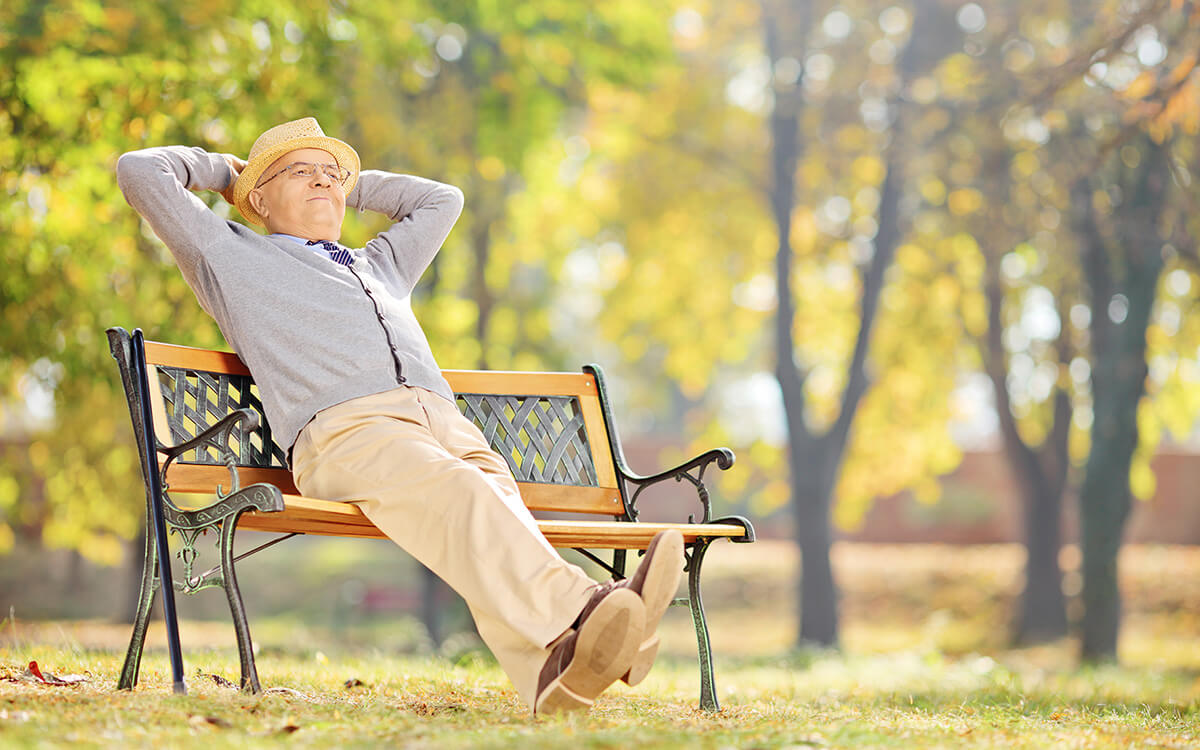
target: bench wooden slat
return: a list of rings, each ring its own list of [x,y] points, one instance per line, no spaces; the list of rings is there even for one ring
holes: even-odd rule
[[[536,373],[503,371],[444,370],[443,375],[455,393],[554,395],[596,396],[597,392],[594,377],[583,373],[553,372]],[[250,376],[249,370],[234,352],[210,350],[151,341],[145,341],[146,360],[147,364]]]
[[[221,485],[228,491],[230,484],[230,472],[223,466],[173,463],[166,476],[170,491],[186,493],[211,492],[216,485]],[[257,483],[267,483],[275,485],[285,495],[298,495],[299,491],[294,484],[291,472],[285,469],[269,468],[237,467],[238,475],[242,487]]]
[[[582,373],[442,370],[443,375],[454,393],[565,396],[595,397],[597,393],[594,377]]]
[[[702,538],[729,538],[742,537],[745,533],[742,527],[724,524],[681,524],[640,522],[634,523],[620,522],[558,521],[538,520],[538,527],[554,547],[574,547],[612,549],[645,549],[658,532],[669,529],[679,529],[686,543],[692,543]]]
[[[613,516],[622,514],[622,503],[619,490],[614,487],[587,487],[526,482],[517,482],[524,504],[531,510],[597,514]],[[187,464],[172,464],[167,476],[170,491],[176,493],[210,493],[218,484],[229,490],[230,478],[228,470],[222,466]],[[238,472],[242,487],[257,483],[268,483],[277,486],[285,496],[301,497],[289,470],[239,467]]]
[[[742,527],[722,524],[682,524],[639,522],[539,520],[537,525],[553,546],[616,549],[644,549],[657,532],[670,528],[679,529],[687,542],[693,542],[700,538],[734,538],[744,535]],[[242,515],[238,529],[280,532],[298,531],[309,534],[377,538],[385,538],[384,534],[370,522],[358,507],[352,504],[328,501],[294,495],[285,495],[285,511],[277,513],[250,512]]]
[[[584,419],[590,445],[592,450],[593,462],[597,472],[597,482],[602,487],[618,487],[618,481],[607,429],[598,397],[579,399],[580,409]]]
[[[249,370],[238,356],[231,352],[209,350],[151,341],[147,340],[144,344],[147,364],[241,375],[250,375]]]
[[[623,514],[623,507],[619,491],[615,488],[577,486],[535,483],[517,482],[524,503],[531,510],[597,514],[613,516]]]

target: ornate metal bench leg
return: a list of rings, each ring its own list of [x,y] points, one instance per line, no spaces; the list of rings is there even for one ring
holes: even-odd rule
[[[137,682],[144,643],[157,587],[158,575],[158,567],[153,535],[148,530],[145,537],[143,573],[131,639],[117,687],[121,690],[132,690]],[[153,528],[148,519],[146,529]]]
[[[710,711],[718,711],[720,707],[717,699],[710,640],[700,590],[700,574],[703,558],[712,539],[700,539],[693,547],[687,563],[689,594],[689,602],[696,630],[701,682],[700,709]]]
[[[221,527],[220,547],[223,587],[226,592],[236,633],[241,664],[241,688],[257,694],[262,692],[256,669],[251,639],[243,603],[237,583],[233,555],[233,539],[239,514],[226,519]]]

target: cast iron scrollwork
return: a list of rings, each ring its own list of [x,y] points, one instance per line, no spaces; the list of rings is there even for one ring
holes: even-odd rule
[[[258,414],[248,409],[240,409],[231,413],[196,436],[175,446],[159,448],[167,457],[161,468],[164,508],[171,533],[178,533],[183,545],[177,554],[184,566],[183,580],[175,583],[176,590],[190,594],[208,588],[226,586],[219,567],[197,575],[192,574],[197,556],[196,540],[210,529],[219,530],[223,524],[230,523],[242,512],[252,509],[264,512],[283,511],[284,505],[280,491],[272,485],[259,483],[242,488],[237,468],[237,456],[229,446],[235,429],[244,434],[257,429],[260,420]],[[167,477],[170,464],[191,450],[214,448],[230,473],[230,488],[227,492],[220,483],[215,488],[216,501],[204,507],[192,510],[181,510],[170,498]],[[216,543],[219,549],[221,542],[219,534]]]
[[[191,594],[207,588],[223,587],[224,583],[222,578],[218,575],[193,575],[194,563],[198,555],[195,544],[198,536],[202,534],[207,534],[208,527],[192,529],[172,529],[172,532],[178,532],[184,544],[177,554],[184,565],[183,581],[175,581],[175,589],[182,593]]]
[[[687,481],[696,488],[703,511],[701,519],[697,521],[694,514],[689,514],[689,523],[709,523],[711,519],[711,502],[708,489],[704,482],[705,471],[714,463],[723,471],[733,466],[734,456],[730,449],[720,448],[707,451],[676,467],[651,475],[635,475],[622,465],[622,474],[625,481],[637,486],[627,503],[627,514],[630,520],[637,520],[638,516],[637,501],[642,491],[649,487],[672,478],[678,482]]]

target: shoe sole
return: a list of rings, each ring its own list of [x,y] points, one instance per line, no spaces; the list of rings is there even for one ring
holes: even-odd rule
[[[625,683],[632,686],[640,683],[651,670],[661,643],[656,631],[663,615],[673,599],[681,578],[683,565],[683,537],[679,531],[670,530],[661,533],[655,537],[647,551],[650,566],[644,579],[641,597],[646,611],[645,624],[641,642],[629,671],[621,677]]]
[[[573,658],[562,673],[543,689],[536,702],[535,713],[543,714],[572,712],[589,708],[597,696],[629,670],[640,645],[645,624],[645,607],[640,597],[632,591],[618,589],[607,595],[587,618],[578,632]]]

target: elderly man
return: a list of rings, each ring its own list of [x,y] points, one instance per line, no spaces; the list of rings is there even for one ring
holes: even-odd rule
[[[415,176],[361,170],[358,154],[346,143],[326,136],[312,117],[269,128],[253,145],[246,160],[178,145],[124,153],[116,168],[123,195],[168,247],[195,295],[255,376],[277,443],[287,447],[297,487],[307,496],[356,503],[381,530],[455,589],[467,603],[481,635],[525,701],[538,713],[583,710],[617,678],[635,685],[647,672],[659,647],[655,630],[676,588],[682,568],[682,539],[676,531],[656,537],[634,576],[624,582],[597,584],[558,555],[537,529],[507,465],[459,411],[410,306],[411,291],[449,233],[464,204],[459,189]],[[356,250],[338,245],[346,206],[384,213],[396,223]],[[216,190],[267,235],[219,217],[189,191]]]

